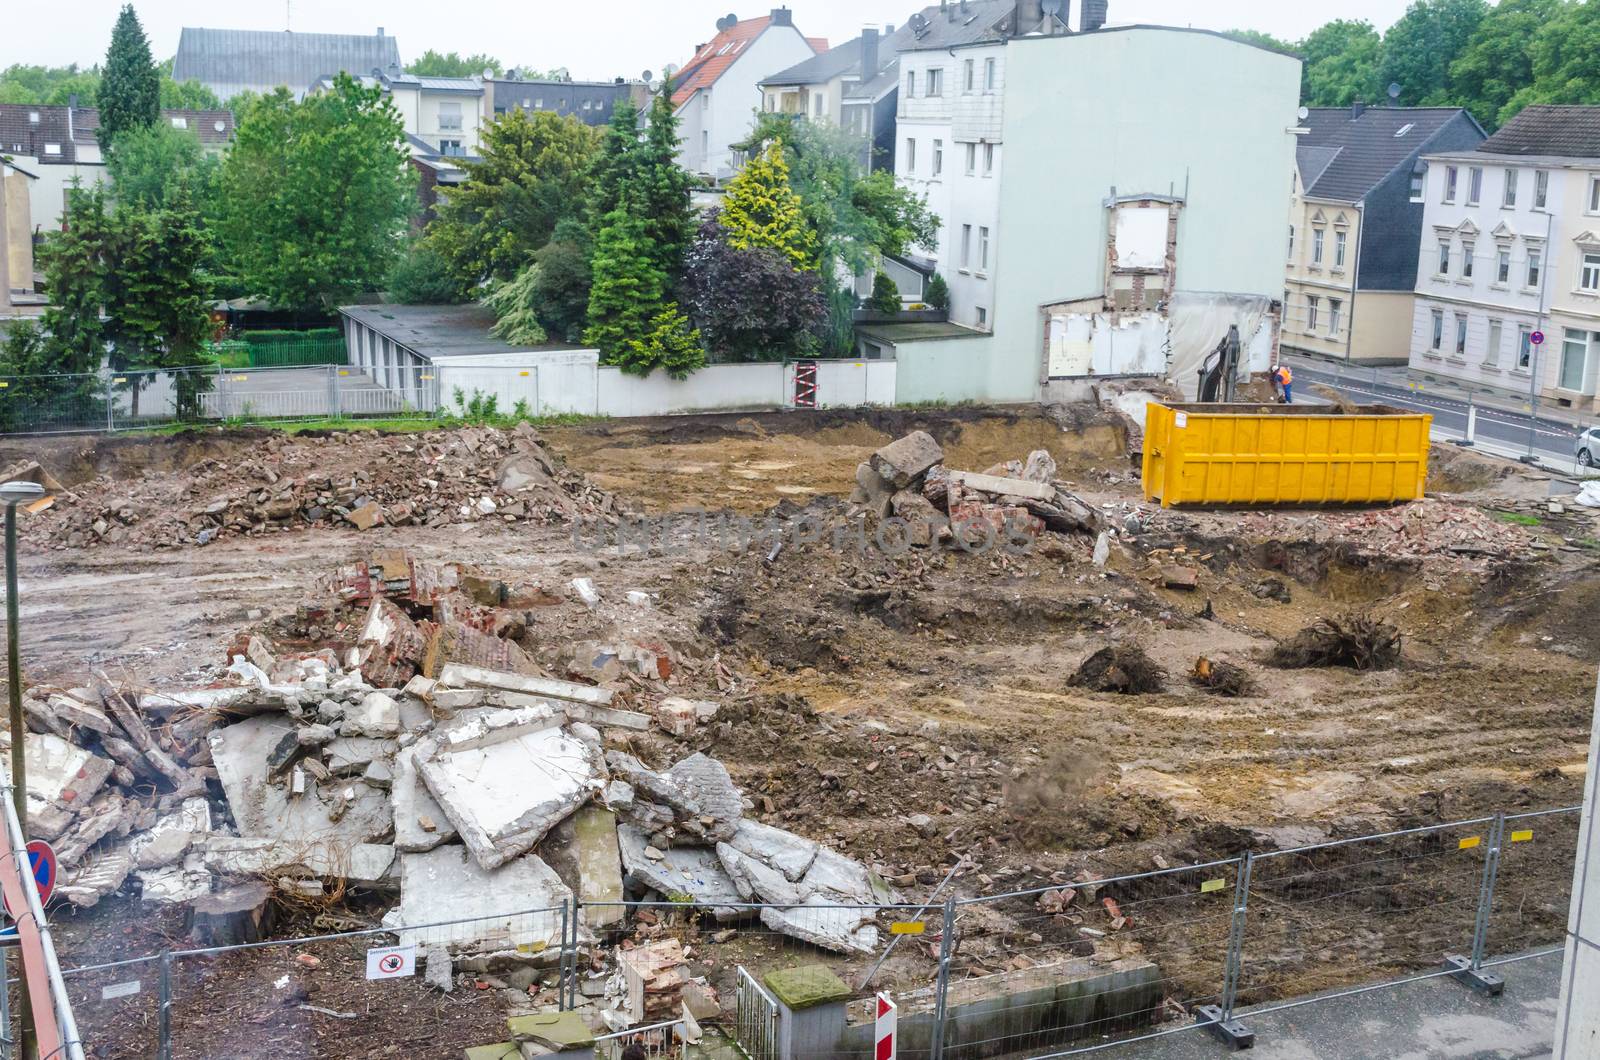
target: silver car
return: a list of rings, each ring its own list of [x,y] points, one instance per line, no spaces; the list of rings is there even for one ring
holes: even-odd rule
[[[1576,460],[1579,465],[1585,467],[1592,467],[1600,465],[1600,426],[1589,428],[1581,433],[1576,440]]]

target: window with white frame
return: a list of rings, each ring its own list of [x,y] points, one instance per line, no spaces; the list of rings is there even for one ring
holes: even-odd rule
[[[1446,166],[1442,202],[1446,204],[1454,203],[1457,194],[1458,174],[1458,166]]]
[[[1430,349],[1436,353],[1441,350],[1443,341],[1443,310],[1433,309],[1431,313],[1431,336]]]
[[[1320,297],[1315,295],[1307,295],[1307,304],[1306,332],[1315,332],[1318,328],[1320,304]]]
[[[1473,269],[1475,250],[1475,241],[1462,240],[1462,263],[1460,275],[1462,279],[1471,279],[1473,275]]]
[[[908,137],[905,142],[905,153],[906,157],[905,168],[905,174],[914,174],[916,167],[916,157],[917,143],[915,138]]]
[[[969,142],[964,145],[965,151],[965,171],[967,175],[975,175],[976,171],[977,145],[975,142]]]
[[[987,271],[990,257],[990,229],[986,226],[980,226],[978,240],[978,266],[980,270]]]
[[[1330,336],[1338,336],[1342,321],[1342,300],[1329,297],[1329,319],[1328,332]]]
[[[1520,171],[1514,168],[1506,168],[1504,172],[1504,182],[1502,208],[1514,208],[1517,201],[1518,187]]]
[[[1451,245],[1449,239],[1439,239],[1438,244],[1438,256],[1436,274],[1442,277],[1449,276],[1450,265]]]
[[[967,269],[970,263],[973,226],[969,224],[963,224],[962,231],[960,265],[963,270]]]
[[[943,68],[931,68],[926,71],[925,78],[925,95],[929,97],[937,97],[942,96],[943,78]]]
[[[439,102],[438,109],[438,127],[441,132],[454,132],[462,130],[462,114],[460,102]]]
[[[1587,201],[1587,212],[1591,214],[1600,214],[1600,176],[1591,175],[1589,179],[1589,187]]]
[[[1317,227],[1313,232],[1313,239],[1311,265],[1320,266],[1323,260],[1325,236],[1325,230]]]
[[[1530,247],[1527,253],[1527,269],[1525,286],[1529,288],[1537,288],[1540,284],[1542,261],[1542,250]]]
[[[1426,166],[1420,162],[1412,172],[1410,179],[1410,201],[1414,203],[1424,202],[1426,177]]]
[[[1518,333],[1518,350],[1516,367],[1520,370],[1525,371],[1529,369],[1532,353],[1532,343],[1531,339],[1533,328],[1528,325],[1519,325]]]
[[[1335,231],[1335,246],[1334,269],[1343,269],[1346,263],[1347,233],[1343,231]]]
[[[1580,289],[1587,293],[1600,293],[1600,252],[1592,252],[1586,251],[1581,255],[1580,280]]]
[[[813,96],[813,116],[819,118],[824,116],[826,105],[826,95],[822,93],[818,93]]]
[[[1293,260],[1295,251],[1296,229],[1294,225],[1290,224],[1288,230],[1288,236],[1287,255],[1289,260]]]
[[[440,139],[440,153],[445,156],[457,157],[464,156],[465,153],[460,139]]]
[[[995,153],[995,144],[986,142],[983,146],[983,176],[993,176]]]
[[[1508,285],[1511,268],[1511,252],[1509,246],[1501,245],[1497,248],[1497,261],[1496,282],[1501,285]]]
[[[986,307],[978,306],[975,309],[975,315],[976,325],[980,328],[986,328],[988,321],[988,311]]]
[[[1479,167],[1469,167],[1467,195],[1465,205],[1472,206],[1480,204],[1483,180],[1483,169]]]
[[[1503,322],[1498,319],[1490,319],[1488,323],[1487,342],[1484,354],[1483,366],[1488,367],[1497,367],[1503,335]]]
[[[1463,313],[1454,313],[1455,335],[1454,356],[1459,359],[1464,357],[1467,339],[1469,317]]]
[[[967,93],[973,92],[975,88],[975,60],[969,58],[964,61],[963,68],[963,91]]]
[[[932,175],[935,179],[942,175],[943,154],[943,142],[939,139],[934,139],[932,146],[932,153],[931,157]]]
[[[1582,392],[1585,384],[1590,332],[1568,328],[1564,332],[1564,338],[1557,385],[1561,389],[1573,392]]]
[[[1533,208],[1537,210],[1544,210],[1547,206],[1549,181],[1549,172],[1544,170],[1537,170],[1534,176],[1534,191]]]
[[[984,91],[991,92],[995,91],[997,82],[997,70],[996,61],[993,57],[984,59]]]
[[[905,92],[907,98],[915,98],[916,92],[916,71],[912,69],[907,71],[906,77]]]

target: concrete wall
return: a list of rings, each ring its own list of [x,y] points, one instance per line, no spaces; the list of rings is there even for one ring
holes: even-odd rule
[[[605,366],[598,368],[598,414],[617,417],[662,415],[689,412],[783,407],[785,397],[786,367],[780,363],[712,365],[698,371],[685,380],[674,380],[660,371],[643,378],[624,373],[618,368]]]
[[[1411,291],[1386,292],[1361,290],[1357,294],[1351,341],[1351,359],[1359,363],[1383,362],[1405,364],[1409,354],[1415,297]]]
[[[43,164],[38,158],[15,156],[18,165],[37,175],[38,179],[32,183],[30,198],[31,215],[29,221],[30,230],[54,231],[60,229],[60,218],[65,206],[66,193],[72,186],[73,178],[79,179],[83,188],[109,183],[106,166],[99,164]],[[78,148],[83,153],[84,144]]]
[[[1015,403],[1038,400],[1037,380],[1008,371],[1009,359],[997,357],[993,340],[981,337],[927,340],[901,344],[893,350],[897,365],[895,403],[901,405],[937,402]]]

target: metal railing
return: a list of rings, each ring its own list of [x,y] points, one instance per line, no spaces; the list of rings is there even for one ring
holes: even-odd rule
[[[831,1056],[870,1056],[870,998],[884,989],[900,1004],[900,1056],[960,1059],[1002,1055],[1064,1056],[1199,1030],[1235,1040],[1248,1036],[1249,1017],[1430,978],[1451,977],[1491,993],[1501,971],[1519,961],[1559,952],[1565,926],[1580,809],[1564,808],[1480,817],[1134,874],[1093,878],[919,906],[790,906],[732,902],[711,908],[679,902],[587,902],[403,928],[381,927],[270,942],[180,950],[66,971],[90,1043],[101,1033],[160,1060],[206,1057],[216,1034],[240,1027],[338,1055],[408,1042],[392,1014],[432,995],[394,995],[395,984],[378,982],[340,994],[342,1009],[284,995],[310,963],[358,981],[368,941],[417,942],[420,970],[429,947],[468,952],[486,931],[538,972],[534,1000],[563,1009],[581,1008],[609,976],[595,954],[615,947],[678,942],[706,972],[709,996],[724,1013],[724,1026],[750,1060],[777,1060],[782,1007],[761,981],[766,974],[803,965],[824,965],[847,985],[849,1019]],[[683,1024],[666,1013],[636,1013],[646,1024],[599,1038],[601,1057],[637,1039],[657,1056],[682,1052]]]
[[[637,1044],[643,1048],[648,1058],[686,1057],[688,1042],[685,1037],[683,1020],[661,1022],[596,1036],[594,1049],[597,1060],[621,1060],[623,1052],[628,1046]]]
[[[23,1000],[35,1014],[43,1008],[53,1015],[53,1033],[48,1038],[41,1030],[38,1041],[42,1060],[64,1057],[68,1060],[84,1060],[84,1046],[58,959],[49,923],[45,916],[28,847],[13,801],[13,787],[8,781],[0,785],[0,800],[4,805],[6,850],[0,856],[11,863],[25,907],[14,919],[19,945],[20,963],[26,988]],[[6,1018],[0,1038],[6,1056],[10,1056],[15,1039],[12,1031],[9,1007],[0,1006]],[[8,976],[0,975],[0,993],[9,996]],[[39,1005],[40,997],[48,997],[47,1005]],[[17,903],[14,889],[11,893],[11,904]],[[47,1040],[51,1046],[47,1051],[43,1047]]]

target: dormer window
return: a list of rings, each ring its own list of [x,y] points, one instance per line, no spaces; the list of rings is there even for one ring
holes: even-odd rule
[[[187,129],[187,117],[175,116],[170,119],[171,125],[174,129],[184,130]]]
[[[1408,134],[1414,127],[1414,123],[1406,123],[1397,130],[1394,135],[1395,138],[1401,138]]]

